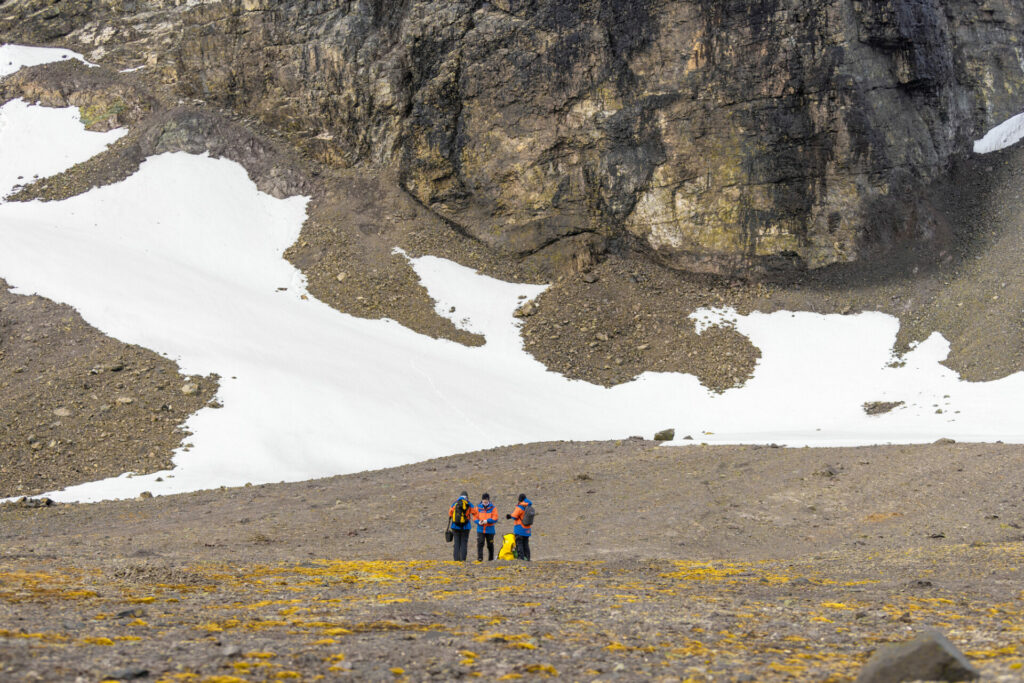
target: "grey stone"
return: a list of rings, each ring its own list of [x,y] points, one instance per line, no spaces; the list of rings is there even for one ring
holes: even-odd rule
[[[13,502],[15,506],[23,508],[36,508],[49,507],[55,505],[55,502],[51,499],[46,497],[32,498],[23,495],[22,497]]]
[[[862,669],[855,683],[893,683],[916,680],[943,681],[958,681],[978,679],[981,674],[952,643],[940,631],[929,629],[920,633],[912,640],[904,643],[884,646],[876,651]]]
[[[879,415],[884,414],[904,405],[904,401],[872,401],[870,402],[866,402],[861,406],[867,415]]]
[[[117,613],[115,617],[119,619],[134,618],[140,618],[146,615],[146,611],[139,607],[134,607]]]
[[[536,313],[536,305],[532,302],[527,302],[518,308],[514,313],[514,317],[521,318],[530,317]]]

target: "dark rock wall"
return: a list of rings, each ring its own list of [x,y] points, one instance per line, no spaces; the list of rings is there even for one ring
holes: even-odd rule
[[[916,197],[983,129],[1024,109],[1024,0],[442,0],[370,0],[171,2],[9,0],[0,4],[0,38],[62,43],[113,63],[144,64],[183,95],[258,117],[329,163],[391,167],[411,194],[470,236],[518,256],[550,250],[580,268],[611,239],[633,234],[664,262],[687,269],[739,274],[779,268],[813,267],[877,256],[900,246],[927,244],[935,223]]]

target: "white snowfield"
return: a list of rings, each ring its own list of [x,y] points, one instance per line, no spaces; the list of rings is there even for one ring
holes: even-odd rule
[[[793,446],[928,442],[944,436],[960,440],[1024,442],[1024,424],[1019,418],[1024,389],[1024,372],[996,382],[970,385],[940,364],[949,345],[937,333],[892,366],[897,320],[877,312],[841,317],[789,312],[738,316],[727,310],[697,311],[698,326],[733,325],[763,351],[753,377],[745,386],[716,395],[690,375],[647,373],[632,382],[609,389],[553,374],[524,351],[514,310],[545,287],[501,282],[441,258],[425,257],[411,261],[442,315],[487,338],[484,347],[471,348],[419,335],[394,322],[362,320],[335,311],[306,293],[304,276],[281,257],[304,221],[307,198],[276,199],[258,191],[241,167],[229,161],[174,152],[150,158],[127,180],[61,202],[0,202],[0,273],[18,293],[41,295],[75,307],[89,323],[117,339],[151,348],[176,360],[186,373],[219,373],[221,409],[203,408],[188,420],[191,447],[177,450],[172,471],[92,482],[47,495],[62,501],[90,501],[257,483],[300,480],[390,466],[497,445],[557,439],[615,439],[675,427],[678,443],[779,443]],[[117,136],[86,132],[73,114],[14,102],[0,108],[0,178],[52,173],[96,153]],[[861,405],[869,401],[904,401],[905,405],[881,416],[866,416]],[[76,152],[58,163],[55,147]]]

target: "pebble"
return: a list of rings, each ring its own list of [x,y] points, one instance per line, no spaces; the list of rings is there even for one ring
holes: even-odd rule
[[[527,302],[516,310],[513,315],[518,318],[528,317],[534,315],[536,311],[536,306],[531,302]]]
[[[185,383],[181,388],[181,393],[185,395],[192,395],[196,394],[199,390],[199,386],[195,383]]]
[[[26,496],[23,496],[16,501],[15,500],[15,505],[22,508],[34,508],[49,507],[55,504],[53,500],[47,497],[35,498],[30,498]],[[19,486],[20,490],[23,487]]]

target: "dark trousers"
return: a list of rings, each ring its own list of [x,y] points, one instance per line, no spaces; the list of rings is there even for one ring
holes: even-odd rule
[[[488,550],[488,561],[493,561],[494,557],[494,533],[487,534],[477,531],[477,551],[478,561],[483,561],[483,549],[485,542]]]
[[[453,559],[456,561],[466,561],[468,550],[468,541],[470,529],[452,529],[453,535]]]
[[[529,544],[530,536],[524,536],[516,535],[515,540],[517,556],[520,560],[530,561],[530,549]]]

